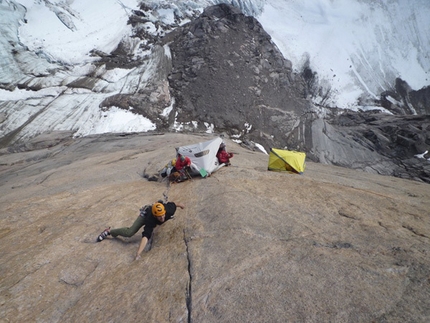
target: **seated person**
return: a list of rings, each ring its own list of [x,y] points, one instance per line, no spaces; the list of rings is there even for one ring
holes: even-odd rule
[[[191,167],[191,161],[189,157],[181,155],[182,154],[177,154],[176,162],[174,168],[176,171],[180,171],[187,167]]]
[[[218,151],[216,156],[218,159],[220,164],[224,163],[227,166],[231,164],[230,162],[230,158],[234,157],[233,153],[229,153],[226,151],[226,147],[225,143],[221,143],[221,144]]]
[[[188,179],[190,175],[188,171],[192,170],[191,171],[198,174],[199,172],[199,168],[193,163],[189,157],[185,156],[182,155],[178,153],[177,155],[176,162],[174,166],[171,170],[171,174],[173,175],[174,181],[180,181]],[[179,173],[179,179],[177,174],[174,173]]]

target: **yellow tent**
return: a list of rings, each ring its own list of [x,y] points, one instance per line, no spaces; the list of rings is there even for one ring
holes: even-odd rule
[[[304,173],[305,167],[305,160],[306,154],[302,152],[284,150],[272,148],[270,151],[269,157],[268,170],[275,171],[287,171],[300,174]]]

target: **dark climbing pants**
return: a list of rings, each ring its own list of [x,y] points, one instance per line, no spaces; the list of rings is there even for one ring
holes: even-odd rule
[[[124,227],[116,229],[112,229],[110,230],[110,234],[114,237],[121,236],[126,237],[130,237],[132,236],[145,224],[144,217],[139,215],[131,227]]]

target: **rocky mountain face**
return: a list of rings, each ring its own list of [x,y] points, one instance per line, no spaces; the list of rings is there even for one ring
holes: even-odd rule
[[[417,159],[413,156],[430,149],[430,139],[427,90],[415,91],[405,90],[406,85],[399,81],[396,89],[404,95],[395,102],[382,104],[395,115],[383,113],[342,111],[315,106],[306,98],[318,88],[314,84],[316,76],[311,70],[300,74],[292,73],[291,63],[283,57],[256,19],[244,15],[236,8],[226,4],[221,4],[206,9],[201,16],[164,37],[161,44],[169,44],[172,54],[172,69],[168,78],[172,95],[175,99],[176,117],[178,121],[195,120],[202,128],[205,123],[213,124],[216,131],[228,133],[232,137],[239,138],[248,144],[253,141],[260,143],[268,150],[272,147],[298,149],[307,152],[308,158],[314,161],[361,169],[382,174],[414,179],[430,183],[430,164],[426,158]],[[403,101],[413,102],[417,109],[411,108],[412,104],[402,104]],[[189,130],[195,131],[194,125],[190,124]],[[382,97],[388,99],[388,92]]]
[[[308,162],[303,175],[267,171],[268,155],[244,148],[226,138],[227,149],[235,153],[231,166],[222,168],[207,178],[197,178],[169,186],[163,181],[148,181],[141,175],[157,173],[174,155],[176,147],[212,139],[213,135],[159,133],[153,134],[106,135],[72,139],[70,133],[55,132],[37,137],[22,145],[0,151],[0,318],[7,322],[221,322],[429,322],[430,311],[430,188],[428,184],[318,163]],[[153,203],[160,198],[185,204],[185,209],[177,211],[174,219],[157,228],[152,246],[138,261],[133,261],[142,235],[95,242],[99,233],[108,226],[115,228],[132,225],[142,205]]]
[[[294,147],[308,152],[308,157],[315,161],[357,169],[361,169],[369,172],[412,179],[430,183],[430,155],[425,153],[429,151],[430,137],[430,115],[401,116],[375,112],[357,112],[333,111],[331,115],[327,115],[322,118],[311,112],[299,121],[298,126],[287,140],[289,147]],[[414,156],[424,154],[420,159]]]
[[[250,132],[248,126],[260,132],[259,136],[275,137],[280,141],[285,140],[285,135],[294,125],[295,120],[308,109],[309,103],[298,95],[301,91],[301,78],[295,78],[292,72],[291,62],[285,59],[256,19],[245,15],[237,8],[224,4],[207,8],[199,18],[176,30],[164,39],[170,43],[172,54],[172,71],[169,77],[169,83],[178,108],[179,120],[204,120],[215,125],[217,131],[227,131],[232,135],[242,135]]]
[[[395,114],[406,115],[416,114],[421,115],[430,115],[430,87],[425,87],[419,90],[414,90],[404,81],[398,78],[396,82],[393,90],[381,93],[380,105]]]

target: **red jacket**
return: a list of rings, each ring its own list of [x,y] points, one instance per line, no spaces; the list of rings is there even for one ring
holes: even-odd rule
[[[175,169],[179,171],[183,169],[185,167],[190,167],[191,163],[191,162],[190,158],[185,156],[185,157],[184,161],[181,161],[181,158],[177,158],[175,166]]]
[[[233,157],[233,153],[228,153],[227,151],[223,150],[219,150],[216,157],[217,157],[220,163],[229,163],[229,159]]]

